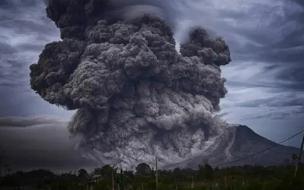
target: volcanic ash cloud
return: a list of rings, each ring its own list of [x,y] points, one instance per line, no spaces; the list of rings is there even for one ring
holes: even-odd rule
[[[177,162],[183,161],[205,150],[211,140],[219,135],[226,125],[215,117],[213,113],[219,109],[219,101],[225,94],[224,80],[221,76],[220,66],[229,63],[230,59],[229,49],[223,40],[211,38],[204,29],[199,28],[191,30],[187,41],[181,45],[180,54],[176,49],[172,31],[165,21],[156,14],[142,14],[129,18],[120,17],[117,12],[124,9],[126,15],[129,10],[134,10],[134,6],[119,7],[110,1],[93,0],[89,1],[79,0],[50,0],[47,9],[48,16],[54,21],[61,31],[62,41],[51,43],[45,46],[37,64],[31,65],[31,86],[44,99],[50,103],[78,110],[69,126],[71,133],[81,137],[79,147],[83,149],[86,155],[105,164],[113,164],[128,168],[132,168],[141,162],[152,163],[156,155],[159,159],[162,167]],[[146,7],[151,5],[148,0]],[[148,10],[155,10],[150,7]]]

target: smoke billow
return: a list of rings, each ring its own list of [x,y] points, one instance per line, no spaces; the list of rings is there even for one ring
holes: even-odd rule
[[[221,76],[220,66],[230,63],[230,55],[228,47],[222,39],[211,38],[204,29],[198,28],[190,32],[188,41],[181,45],[180,54],[176,49],[172,31],[169,26],[170,20],[161,1],[149,1],[91,0],[49,0],[47,11],[48,15],[61,30],[62,41],[48,44],[40,55],[39,62],[31,66],[31,86],[43,98],[50,103],[63,106],[69,109],[78,109],[69,126],[71,133],[81,136],[80,147],[85,150],[87,155],[106,164],[118,164],[124,167],[131,168],[141,162],[152,162],[156,154],[159,158],[162,166],[184,160],[194,155],[204,151],[211,139],[219,135],[225,124],[214,117],[213,113],[219,109],[219,101],[225,94],[224,80]]]

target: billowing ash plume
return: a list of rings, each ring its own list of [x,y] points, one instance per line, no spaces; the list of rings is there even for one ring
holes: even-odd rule
[[[47,9],[48,16],[57,24],[61,31],[62,41],[48,44],[40,55],[39,62],[31,66],[31,86],[43,98],[50,103],[64,106],[69,109],[78,109],[69,127],[71,132],[82,137],[80,147],[85,150],[87,155],[106,164],[115,164],[130,168],[141,162],[152,162],[157,154],[162,166],[177,162],[182,161],[205,150],[210,144],[211,140],[220,134],[225,124],[213,116],[213,112],[219,109],[219,101],[225,94],[224,80],[221,76],[220,66],[229,63],[230,59],[229,49],[222,39],[212,39],[204,29],[193,29],[189,35],[189,40],[181,45],[180,53],[176,50],[172,32],[169,26],[162,20],[169,16],[163,14],[161,3],[145,1],[142,5],[135,4],[140,1],[98,0],[50,0]],[[139,8],[143,8],[142,14],[138,12]]]

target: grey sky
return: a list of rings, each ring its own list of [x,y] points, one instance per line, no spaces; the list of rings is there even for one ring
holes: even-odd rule
[[[173,0],[168,2],[168,7],[173,9],[171,16],[175,25],[175,36],[178,41],[183,41],[186,32],[193,26],[203,26],[215,35],[222,36],[227,42],[230,47],[233,61],[227,66],[223,67],[223,74],[227,81],[226,85],[229,92],[221,102],[222,111],[220,113],[227,122],[246,124],[261,135],[273,140],[278,141],[304,128],[304,70],[304,4],[302,0]],[[72,151],[67,139],[63,140],[66,136],[61,134],[66,129],[56,130],[64,127],[63,123],[58,124],[56,120],[68,122],[73,113],[49,104],[44,101],[30,89],[29,80],[29,65],[37,61],[39,55],[45,44],[59,39],[59,32],[54,23],[46,17],[45,4],[40,0],[0,0],[0,120],[1,144],[13,146],[12,144],[23,132],[29,143],[25,139],[23,147],[31,147],[30,137],[40,134],[46,135],[48,139],[55,139],[65,144],[66,150]],[[2,124],[9,121],[11,126],[17,125],[20,117],[24,117],[27,122],[34,125],[39,117],[39,125],[45,126],[45,121],[56,121],[53,131],[48,124],[45,129],[38,128],[30,129],[38,132],[24,133],[26,129],[4,129]],[[300,139],[295,139],[288,144],[298,146]],[[16,119],[15,123],[11,120]]]
[[[25,170],[29,170],[33,168],[51,168],[56,171],[76,170],[80,168],[93,168],[97,164],[84,158],[81,152],[74,148],[77,141],[71,138],[65,127],[67,123],[64,122],[60,123],[56,122],[53,124],[48,122],[44,123],[41,122],[33,127],[26,128],[20,127],[16,128],[4,127],[0,127],[0,148],[2,154],[4,154],[4,162],[13,170],[21,169]]]

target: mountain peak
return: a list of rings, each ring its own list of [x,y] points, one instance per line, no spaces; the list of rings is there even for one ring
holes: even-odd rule
[[[208,152],[203,153],[184,162],[169,166],[170,170],[175,167],[188,168],[196,168],[200,165],[204,164],[207,162],[214,167],[227,167],[231,166],[254,165],[268,166],[273,165],[281,165],[288,164],[293,161],[291,160],[292,154],[299,152],[297,148],[281,145],[271,141],[259,135],[247,126],[243,125],[231,125],[226,128],[223,134],[217,140],[213,145],[213,149]]]

